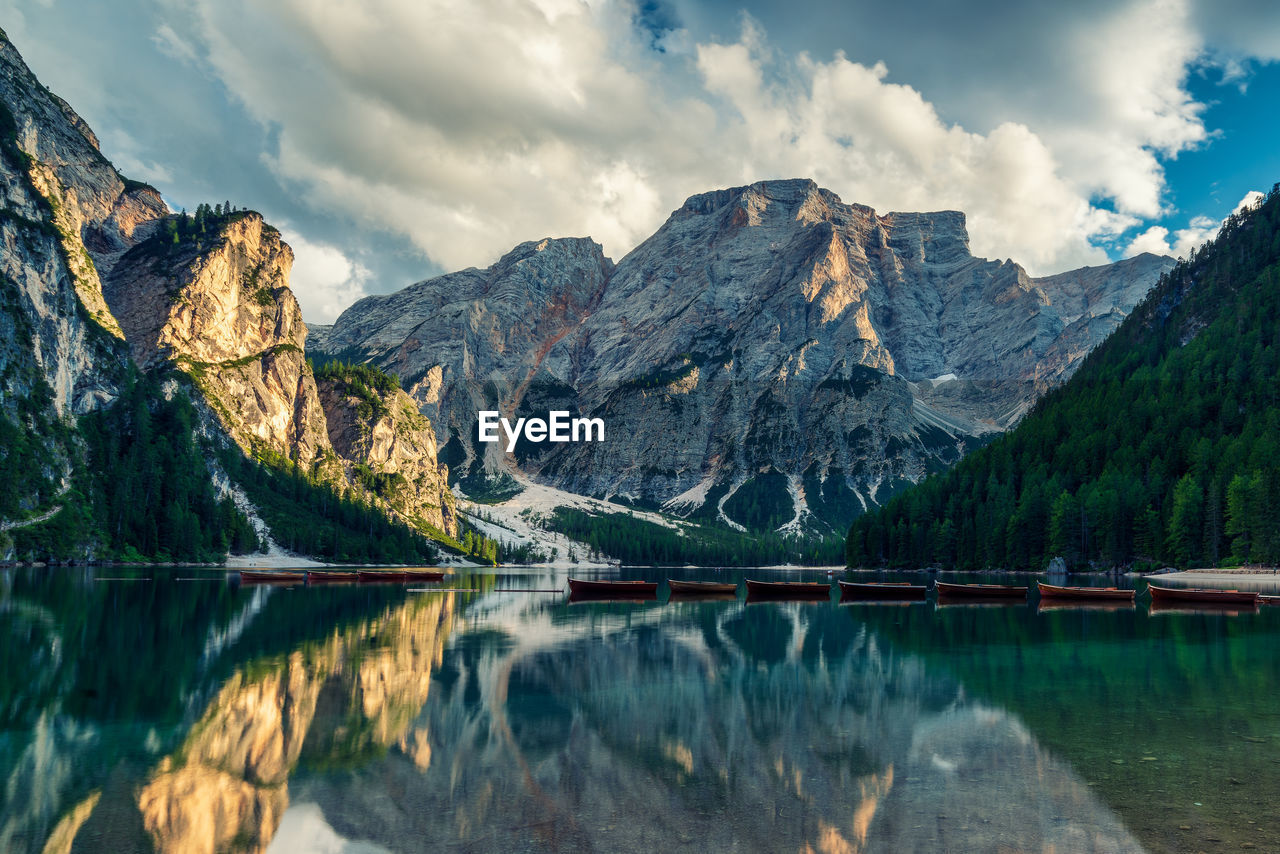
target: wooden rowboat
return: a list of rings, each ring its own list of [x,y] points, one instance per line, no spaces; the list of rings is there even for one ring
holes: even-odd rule
[[[651,597],[656,596],[657,582],[612,580],[586,580],[569,578],[568,582],[571,596],[604,598],[609,597]]]
[[[1257,605],[1259,594],[1255,591],[1241,591],[1232,589],[1176,588],[1161,587],[1148,583],[1148,589],[1154,602],[1212,602],[1230,604]]]
[[[346,582],[354,582],[358,581],[358,573],[354,571],[326,571],[306,570],[306,580],[308,584]]]
[[[695,581],[684,581],[672,579],[668,579],[669,590],[673,595],[694,596],[736,594],[738,586],[736,583],[730,583]]]
[[[407,569],[402,571],[405,576],[407,581],[415,582],[420,581],[438,581],[444,579],[445,575],[445,571],[422,569]]]
[[[887,582],[847,582],[839,579],[838,583],[842,600],[863,599],[925,600],[928,586],[911,584],[906,582],[897,583]]]
[[[939,596],[963,597],[998,598],[1026,598],[1029,588],[1023,586],[967,583],[950,583],[937,581],[934,586]]]
[[[301,583],[305,581],[305,573],[297,571],[285,571],[281,570],[267,571],[239,570],[239,577],[242,584],[284,584]]]
[[[1042,599],[1112,600],[1131,601],[1135,599],[1136,591],[1131,589],[1121,589],[1113,587],[1081,587],[1052,585],[1037,581],[1037,585]]]
[[[829,598],[831,587],[827,582],[774,582],[745,579],[748,598],[761,599],[816,599]]]
[[[359,570],[357,573],[359,583],[406,583],[408,579],[405,573],[400,571],[373,571]]]

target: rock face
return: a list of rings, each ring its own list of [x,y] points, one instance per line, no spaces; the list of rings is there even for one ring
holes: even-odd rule
[[[277,232],[253,212],[240,212],[219,219],[205,240],[185,239],[176,244],[163,232],[128,251],[106,282],[106,298],[123,329],[135,361],[144,369],[171,362],[187,370],[221,418],[225,429],[246,450],[265,449],[308,466],[330,450],[323,412],[303,351],[307,331],[298,304],[287,284],[294,255]]]
[[[0,274],[6,279],[8,327],[22,327],[27,336],[5,335],[0,346],[0,370],[33,359],[39,375],[53,391],[52,405],[58,414],[82,414],[114,399],[116,392],[115,376],[125,357],[115,339],[121,335],[103,300],[99,277],[166,209],[155,189],[123,180],[99,152],[96,139],[70,107],[38,82],[7,37],[0,33],[0,133],[4,136],[0,158],[0,193],[5,214],[0,223]],[[24,383],[10,381],[26,371],[6,372],[0,402],[25,395]]]
[[[446,462],[480,470],[487,451],[489,471],[497,471],[503,455],[495,446],[477,447],[475,440],[476,411],[497,408],[510,415],[533,387],[563,385],[563,368],[548,370],[543,364],[555,344],[573,333],[598,302],[614,265],[590,239],[563,239],[521,244],[487,270],[470,269],[417,284],[390,296],[364,298],[345,312],[323,341],[323,352],[336,355],[379,353],[378,364],[398,374],[414,400],[436,428],[442,446],[449,445]]]
[[[307,330],[287,281],[294,256],[277,231],[252,211],[208,213],[195,221],[170,215],[156,189],[123,178],[102,155],[93,132],[66,102],[44,89],[0,31],[0,305],[0,418],[7,420],[2,435],[37,434],[56,417],[82,414],[114,400],[130,357],[145,371],[174,366],[186,371],[214,414],[201,429],[206,436],[226,434],[248,453],[282,457],[324,475],[341,488],[362,486],[343,477],[360,466],[406,482],[396,506],[403,515],[456,534],[451,498],[442,497],[431,427],[421,416],[402,417],[403,401],[395,400],[389,423],[364,424],[335,404],[344,430],[363,430],[372,441],[342,445],[357,457],[343,462],[335,454],[313,376],[303,353]],[[34,513],[66,491],[75,451],[49,439],[36,455],[47,470],[6,512]],[[0,558],[5,558],[4,523],[0,519]]]
[[[842,530],[852,516],[899,486],[956,461],[978,436],[1009,427],[1044,389],[1064,380],[1173,261],[1151,256],[1034,280],[1018,264],[973,258],[961,212],[878,214],[866,206],[850,205],[808,180],[772,181],[694,196],[615,268],[589,240],[552,240],[522,245],[486,271],[470,270],[423,282],[394,295],[366,298],[343,313],[326,337],[324,351],[369,359],[400,376],[435,428],[458,475],[494,474],[511,465],[557,487],[761,529],[794,526]],[[476,442],[479,409],[526,417],[560,408],[604,419],[607,439],[601,443],[521,444],[504,460],[498,445]]]
[[[424,524],[454,536],[457,532],[457,510],[453,494],[448,485],[448,467],[438,463],[435,431],[411,398],[398,387],[384,393],[338,376],[323,376],[317,383],[331,444],[346,466],[345,475],[350,482],[363,484],[390,510],[420,529]]]

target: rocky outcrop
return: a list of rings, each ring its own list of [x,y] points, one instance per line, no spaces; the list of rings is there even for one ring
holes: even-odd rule
[[[438,462],[435,432],[412,399],[397,386],[387,390],[372,389],[354,377],[343,377],[339,371],[327,371],[316,381],[331,444],[343,462],[349,482],[361,484],[388,509],[418,529],[428,526],[456,537],[458,532],[456,503],[448,484],[448,467]]]
[[[221,419],[226,432],[247,451],[267,450],[306,466],[326,458],[331,448],[314,381],[303,354],[306,332],[297,301],[287,285],[294,255],[275,229],[264,223],[259,213],[245,211],[210,219],[206,235],[189,235],[166,228],[126,253],[106,281],[105,296],[123,329],[135,361],[145,369],[171,362],[187,370]]]
[[[325,337],[324,352],[368,359],[400,376],[432,423],[456,475],[494,474],[511,465],[560,488],[757,528],[799,526],[840,531],[853,515],[899,488],[957,460],[981,436],[1012,425],[1043,390],[1063,381],[1173,261],[1152,256],[1035,280],[1013,261],[990,261],[970,255],[964,214],[953,212],[876,214],[803,180],[766,182],[694,196],[614,268],[588,240],[525,243],[486,271],[468,270],[415,285],[397,294],[366,298],[345,311]],[[560,408],[605,419],[606,442],[558,445],[521,443],[507,459],[497,445],[476,442],[478,409],[529,417]]]

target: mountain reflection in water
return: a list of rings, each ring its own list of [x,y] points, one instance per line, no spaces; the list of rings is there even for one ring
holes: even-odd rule
[[[927,674],[919,659],[895,654],[837,610],[786,604],[747,608],[739,604],[695,603],[668,606],[600,605],[587,612],[514,598],[473,609],[448,653],[413,732],[425,734],[431,748],[428,764],[400,750],[341,775],[300,773],[292,781],[293,797],[340,835],[398,852],[448,844],[470,851],[618,851],[689,850],[826,852],[960,850],[1141,851],[1137,843],[1066,765],[1047,755],[1014,717],[966,698],[956,682]]]
[[[0,821],[0,847],[13,852],[159,851],[615,851],[688,850],[832,852],[935,850],[1141,851],[1139,845],[1066,764],[1045,752],[1016,717],[986,702],[969,700],[958,681],[887,645],[847,608],[781,603],[746,607],[738,602],[567,605],[560,597],[497,593],[463,596],[361,590],[239,591],[156,582],[151,591],[81,583],[57,606],[9,590],[3,628],[53,640],[30,645],[30,661],[42,665],[28,690],[7,687],[0,767],[7,781]],[[95,642],[155,608],[186,616],[167,649],[112,663],[116,696],[108,710],[83,699]]]

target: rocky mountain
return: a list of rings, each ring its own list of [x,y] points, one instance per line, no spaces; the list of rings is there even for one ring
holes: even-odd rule
[[[117,419],[129,434],[111,442],[87,443],[74,418],[109,408],[140,370],[155,377],[186,377],[163,385],[165,399],[184,394],[195,404],[196,425],[181,415],[179,444],[200,440],[215,448],[233,446],[273,466],[296,466],[327,489],[363,498],[433,535],[458,533],[451,498],[437,463],[430,427],[419,414],[388,427],[336,397],[324,408],[303,351],[307,331],[288,281],[293,255],[279,233],[256,213],[202,205],[195,217],[171,214],[156,189],[122,177],[100,152],[95,135],[69,105],[41,85],[4,34],[0,33],[0,327],[0,541],[0,560],[82,557],[142,546],[145,554],[175,555],[164,526],[147,544],[111,543],[102,526],[111,502],[137,503],[115,485],[95,482],[95,472],[114,467],[120,460],[87,460],[89,452],[147,457],[128,442],[156,434],[132,412]],[[229,530],[195,535],[201,524],[217,527],[241,511],[255,512],[210,458],[209,482],[239,509],[215,512],[213,498],[204,503],[207,518],[171,521],[192,542],[229,542]],[[355,456],[345,460],[330,440],[329,418],[376,438],[371,447],[341,444]],[[394,502],[368,488],[398,477],[413,480]],[[388,444],[378,438],[389,432],[402,440]],[[22,530],[18,546],[7,531]],[[145,512],[170,512],[157,504]]]
[[[798,527],[842,530],[848,519],[907,484],[956,461],[966,450],[1016,421],[1039,394],[1069,376],[1084,355],[1113,329],[1173,260],[1149,255],[1036,280],[1015,262],[972,257],[963,213],[884,213],[843,201],[807,179],[766,182],[693,196],[654,234],[614,266],[590,239],[564,239],[522,244],[487,270],[466,270],[355,303],[325,333],[319,351],[372,362],[397,374],[429,419],[465,490],[491,490],[511,467],[562,489],[754,529]],[[554,445],[520,442],[510,456],[499,445],[477,442],[477,410],[529,417],[560,409],[604,419],[605,442]]]

